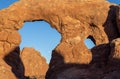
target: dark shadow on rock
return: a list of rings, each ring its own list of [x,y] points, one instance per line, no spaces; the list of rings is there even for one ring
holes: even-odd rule
[[[20,48],[18,47],[16,48],[14,49],[16,50],[11,51],[9,54],[4,57],[4,60],[10,67],[11,65],[12,71],[17,78],[20,79],[25,79],[24,72],[24,66],[21,60],[20,55]]]
[[[93,55],[92,60],[90,64],[86,64],[70,63],[65,63],[64,61],[64,57],[58,52],[54,50],[52,54],[52,58],[50,63],[49,65],[49,69],[46,75],[46,78],[45,79],[107,79],[105,78],[110,79],[115,79],[114,75],[114,73],[118,72],[118,69],[120,69],[120,65],[117,66],[115,63],[110,60],[110,56],[111,50],[110,44],[103,44],[96,46],[90,50],[92,54]],[[113,59],[117,62],[120,62],[120,59]],[[120,79],[120,75],[115,75],[117,77],[119,76],[119,78],[116,79]],[[71,78],[70,77],[71,75]],[[112,77],[109,77],[110,76]]]
[[[90,64],[85,64],[71,63],[66,63],[64,62],[64,58],[61,54],[60,56],[60,53],[54,50],[52,54],[52,58],[50,63],[49,66],[48,73],[47,71],[45,79],[86,79],[88,79],[84,77],[86,76],[83,75],[82,77],[81,70],[82,70],[90,72],[89,71]],[[83,72],[83,74],[86,74],[86,73]],[[94,78],[92,77],[90,78],[89,79],[90,79]],[[81,73],[78,73],[79,72]],[[65,74],[66,73],[68,74]],[[71,75],[71,78],[70,77]]]
[[[108,63],[111,49],[110,46],[110,44],[99,44],[101,45],[95,46],[95,47],[91,49],[92,55],[92,60],[90,64],[92,65],[95,64],[96,66],[96,68],[101,68],[105,67]]]
[[[116,15],[116,11],[118,8],[118,6],[116,6],[112,5],[111,7],[110,5],[110,11],[109,9],[108,15],[106,21],[103,25],[104,26],[104,30],[106,33],[109,39],[109,41],[111,41],[116,38],[119,37],[120,37],[120,36],[117,26]]]

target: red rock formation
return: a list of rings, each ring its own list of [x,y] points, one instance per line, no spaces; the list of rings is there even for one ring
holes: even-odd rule
[[[16,79],[13,74],[8,64],[3,61],[3,57],[4,58],[19,45],[21,40],[19,39],[21,38],[18,32],[16,31],[19,30],[23,25],[23,23],[27,21],[44,20],[51,24],[51,26],[55,28],[62,36],[61,42],[60,43],[54,50],[52,54],[52,58],[50,63],[48,73],[47,71],[46,79],[82,79],[80,78],[89,79],[115,79],[120,78],[116,73],[120,71],[116,71],[112,72],[114,69],[112,64],[113,64],[112,60],[117,57],[119,57],[119,50],[118,52],[119,47],[120,46],[116,44],[114,48],[114,46],[110,46],[111,41],[119,37],[119,7],[104,0],[72,0],[74,1],[68,0],[20,0],[20,1],[13,4],[13,5],[6,9],[0,11],[0,49],[1,53],[0,57],[1,61],[5,64],[1,66],[7,66],[9,67],[3,67],[7,70],[6,75],[8,76],[3,79]],[[90,38],[96,44],[95,48],[94,48],[90,50],[85,46],[84,41],[86,38]],[[33,71],[30,72],[30,76],[32,72]],[[24,59],[25,60],[28,60],[23,58],[25,63]],[[26,61],[25,66],[26,64],[28,65]],[[1,71],[0,71],[1,74],[3,72]],[[24,73],[27,73],[28,69],[27,71]],[[35,56],[37,56],[36,53]],[[117,68],[116,65],[115,68]],[[35,61],[37,60],[32,60]]]
[[[40,53],[32,48],[24,48],[21,53],[21,59],[23,63],[25,72],[25,76],[30,77],[36,77],[37,79],[40,78],[44,78],[47,70],[48,70],[48,66],[44,57],[41,56]]]

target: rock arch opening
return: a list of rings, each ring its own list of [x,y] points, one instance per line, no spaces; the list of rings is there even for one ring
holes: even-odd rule
[[[48,64],[50,62],[52,50],[60,43],[61,37],[60,33],[57,33],[59,32],[55,29],[51,28],[50,24],[44,21],[35,21],[33,22],[25,22],[23,28],[22,27],[19,31],[21,35],[22,39],[22,41],[20,45],[20,47],[21,51],[24,47],[30,47],[34,48],[40,52],[42,56],[44,56],[46,59]]]
[[[94,47],[96,45],[95,40],[92,36],[88,36],[84,41],[85,44],[88,49],[90,49]]]

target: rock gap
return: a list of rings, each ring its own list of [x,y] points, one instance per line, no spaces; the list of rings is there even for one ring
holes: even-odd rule
[[[48,64],[50,62],[52,50],[59,44],[61,37],[61,35],[57,32],[58,31],[50,27],[50,24],[44,21],[35,21],[33,22],[25,22],[23,28],[18,31],[20,32],[22,39],[22,41],[20,45],[20,48],[22,51],[23,47],[30,47],[34,48],[40,52],[42,56],[44,56],[46,59]]]
[[[85,44],[88,49],[90,49],[94,47],[96,45],[95,40],[92,36],[88,36],[84,41]]]

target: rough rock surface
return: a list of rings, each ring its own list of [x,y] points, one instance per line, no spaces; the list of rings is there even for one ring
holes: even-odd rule
[[[14,50],[18,47],[21,41],[20,36],[20,34],[16,31],[23,27],[24,22],[29,21],[43,20],[51,24],[52,27],[54,28],[61,34],[62,38],[60,44],[54,49],[52,53],[52,57],[51,61],[49,65],[49,69],[46,75],[46,79],[120,79],[119,74],[119,65],[115,66],[114,65],[114,64],[118,64],[119,58],[119,41],[113,41],[114,40],[119,37],[120,33],[119,28],[120,21],[119,20],[119,12],[119,6],[110,3],[105,0],[20,0],[9,7],[0,11],[0,58],[1,62],[0,65],[0,69],[4,69],[0,71],[0,77],[4,77],[4,79],[12,79],[21,78],[21,75],[24,79],[24,75],[15,74],[23,71],[17,70],[13,63],[17,61],[13,60],[12,64],[10,62],[6,62],[5,58]],[[86,38],[90,38],[96,45],[93,49],[89,49],[85,46],[84,41]],[[5,75],[4,73],[3,75],[4,70],[7,70]],[[16,65],[21,64],[21,62],[20,62]],[[25,73],[27,74],[28,70]],[[32,72],[33,71],[29,72],[31,74]],[[116,61],[115,63],[112,61]],[[26,63],[23,64],[27,64],[27,61]],[[13,70],[11,68],[12,66]],[[113,42],[111,43],[112,40]],[[116,45],[111,45],[114,44]]]
[[[17,78],[21,79],[25,79],[24,73],[24,69],[23,64],[20,57],[20,50],[18,46],[17,48],[14,48],[16,49],[12,51],[8,54],[2,59],[0,57],[0,79],[4,79],[2,78],[7,79],[19,79]]]
[[[45,78],[46,71],[48,70],[48,66],[44,57],[41,56],[40,53],[32,48],[24,48],[21,53],[21,59],[23,63],[24,67],[25,75],[27,77],[31,77],[29,78],[36,77],[37,79],[41,78]]]
[[[119,33],[120,33],[120,5],[119,5],[116,10],[116,15],[117,25]]]

